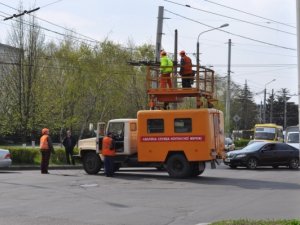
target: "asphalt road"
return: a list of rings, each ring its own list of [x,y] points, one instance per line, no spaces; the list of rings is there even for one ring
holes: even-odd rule
[[[50,175],[41,175],[38,170],[0,171],[0,225],[106,225],[192,225],[211,222],[226,219],[237,219],[241,218],[258,219],[284,219],[300,218],[300,170],[294,171],[284,168],[277,169],[265,168],[252,171],[244,169],[233,170],[221,165],[215,170],[207,169],[199,178],[179,180],[170,179],[166,172],[158,172],[152,169],[122,169],[112,178],[107,178],[101,173],[94,176],[88,175],[82,170],[50,170]]]

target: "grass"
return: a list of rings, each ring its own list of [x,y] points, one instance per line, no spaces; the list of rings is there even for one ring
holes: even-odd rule
[[[288,220],[253,220],[245,219],[242,219],[238,220],[225,220],[211,223],[211,225],[300,225],[300,220],[296,219]]]

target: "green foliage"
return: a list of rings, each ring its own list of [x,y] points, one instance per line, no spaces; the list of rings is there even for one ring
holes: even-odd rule
[[[246,146],[250,140],[248,139],[238,139],[240,140],[235,140],[234,143],[236,148],[241,148]]]
[[[39,157],[39,153],[40,154],[38,149],[27,148],[21,147],[8,147],[5,149],[9,149],[12,157],[12,163],[15,164],[35,164],[35,159]]]
[[[20,147],[13,147],[9,146],[9,147],[5,146],[4,149],[6,149],[10,150],[13,165],[27,164],[28,165],[40,164],[41,157],[40,155],[40,151],[38,148]],[[66,164],[65,152],[64,148],[55,148],[55,154],[51,154],[50,163],[51,164],[59,165]],[[74,154],[78,154],[78,150],[76,147],[74,150]]]
[[[215,222],[211,223],[211,225],[300,225],[300,220],[296,219],[288,220],[256,220],[243,219],[239,220],[227,220]]]

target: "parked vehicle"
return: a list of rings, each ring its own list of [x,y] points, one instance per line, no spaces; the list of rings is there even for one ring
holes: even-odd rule
[[[3,168],[10,167],[12,162],[11,157],[11,155],[9,151],[10,150],[0,149],[0,168]]]
[[[137,119],[111,119],[106,126],[103,122],[98,123],[97,130],[97,134],[102,133],[100,137],[80,140],[78,145],[79,149],[79,153],[78,157],[82,160],[85,171],[89,174],[97,174],[100,170],[103,164],[103,157],[101,153],[103,130],[106,133],[113,133],[116,144],[115,168],[134,166],[159,167],[164,166],[171,177],[178,178],[182,178],[201,175],[205,169],[205,163],[209,161],[214,169],[216,166],[216,160],[224,158],[224,135],[222,131],[224,127],[223,122],[223,113],[215,109],[190,109],[188,110],[146,110],[138,111],[137,115]]]
[[[291,169],[298,169],[299,165],[299,150],[289,145],[284,143],[264,142],[257,142],[249,145],[242,149],[226,153],[226,157],[224,160],[224,164],[230,166],[231,168],[235,168],[239,166],[243,167],[247,167],[249,169],[255,169],[259,166],[271,166],[276,169],[279,166],[287,166]]]
[[[228,137],[226,137],[225,140],[224,145],[225,143],[225,150],[226,152],[231,151],[235,149],[235,145],[232,139]]]

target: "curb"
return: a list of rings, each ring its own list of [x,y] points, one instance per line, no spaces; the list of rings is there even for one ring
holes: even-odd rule
[[[40,165],[13,165],[7,168],[1,168],[0,171],[3,170],[36,170],[40,170]],[[83,166],[81,165],[49,165],[49,170],[62,170],[79,169],[83,169]]]

